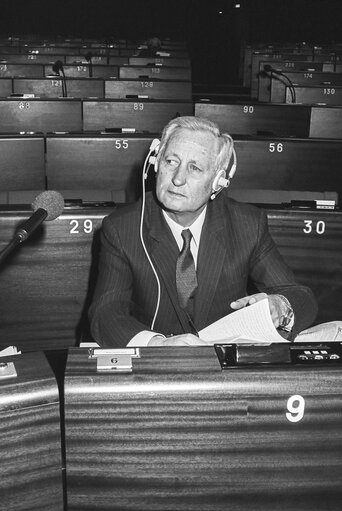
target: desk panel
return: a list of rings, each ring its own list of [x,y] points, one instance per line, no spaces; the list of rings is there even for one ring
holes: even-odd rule
[[[12,77],[16,76],[29,77],[44,77],[44,64],[34,64],[26,63],[20,64],[0,63],[0,77]]]
[[[300,104],[311,104],[338,105],[342,106],[342,86],[338,85],[333,85],[301,86],[297,85],[299,86],[294,86],[295,98],[295,103]],[[291,104],[292,100],[291,93],[289,87],[286,87],[286,102]]]
[[[12,93],[13,91],[12,78],[4,77],[0,77],[0,97],[9,97]]]
[[[65,415],[68,510],[83,511],[87,509],[111,510],[224,511],[230,509],[240,511],[248,509],[268,511],[327,509],[334,511],[340,510],[342,454],[342,417],[341,368],[256,368],[221,371],[213,348],[185,348],[141,348],[139,358],[132,358],[133,371],[129,375],[112,372],[99,374],[96,370],[96,359],[89,359],[87,350],[70,350],[65,374]],[[304,406],[303,415],[289,413],[288,401],[298,394]],[[298,422],[290,420],[299,416]]]
[[[0,135],[0,191],[6,191],[40,189],[45,189],[45,153],[44,138],[42,134],[17,134]]]
[[[129,65],[127,66],[121,66],[119,70],[119,77],[126,80],[133,79],[147,79],[152,80],[156,79],[167,80],[186,80],[191,81],[191,68],[182,67],[150,66],[133,66]]]
[[[54,54],[48,53],[44,54],[40,53],[40,54],[25,53],[5,54],[0,53],[0,61],[4,61],[7,63],[12,63],[16,64],[21,63],[31,63],[48,64],[52,64],[58,60],[65,62],[64,53],[58,54]]]
[[[81,100],[66,98],[61,99],[15,98],[10,98],[4,99],[0,98],[0,123],[4,132],[9,132],[32,131],[36,132],[69,131],[82,131],[82,113]]]
[[[207,118],[217,123],[222,131],[238,135],[268,135],[283,137],[307,137],[309,132],[310,120],[310,107],[301,105],[287,105],[267,104],[251,103],[247,102],[243,104],[218,104],[206,102],[195,103],[195,115]]]
[[[39,97],[58,98],[63,96],[63,81],[62,77],[56,76],[57,77],[43,78],[13,78],[13,91],[17,94],[33,94]],[[90,97],[97,98],[104,98],[104,80],[100,78],[66,78],[67,97],[82,98]]]
[[[57,190],[92,190],[96,189],[124,191],[127,202],[135,202],[141,193],[142,163],[147,155],[151,141],[158,135],[135,134],[119,135],[98,133],[91,134],[67,135],[57,135],[49,134],[46,139],[46,162],[47,184],[48,189]]]
[[[136,96],[136,100],[141,96],[148,99],[165,100],[181,100],[192,101],[192,82],[186,81],[136,80],[121,80],[105,80],[105,97],[108,98],[125,99],[130,96]]]
[[[146,66],[155,66],[178,67],[186,67],[190,68],[191,64],[190,59],[186,58],[162,57],[149,57],[133,56],[129,58],[129,65]]]
[[[58,385],[46,359],[42,353],[25,354],[9,357],[1,358],[1,363],[13,363],[17,376],[6,379],[1,378],[6,369],[1,369],[0,380],[0,430],[1,448],[0,479],[1,509],[8,511],[25,511],[29,510],[42,511],[63,511],[62,460]]]
[[[232,188],[247,188],[314,191],[320,192],[331,191],[342,193],[341,163],[342,159],[342,141],[334,139],[319,139],[263,138],[238,138],[234,139],[237,156],[237,171],[231,183]]]
[[[342,139],[342,107],[326,106],[313,106],[311,111],[310,130],[309,136],[313,137],[337,138]]]
[[[160,132],[169,121],[175,117],[186,115],[193,115],[193,107],[192,102],[143,100],[139,98],[138,100],[102,100],[97,101],[83,100],[83,126],[86,131],[102,130],[114,128],[132,128],[138,131]]]
[[[118,78],[118,66],[113,65],[103,64],[104,65],[92,63],[91,67],[86,60],[85,62],[75,64],[71,63],[63,66],[63,69],[66,77],[71,78]],[[52,66],[45,66],[45,76],[53,75],[54,73]]]

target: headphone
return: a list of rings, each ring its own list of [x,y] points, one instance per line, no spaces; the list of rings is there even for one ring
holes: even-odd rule
[[[221,169],[216,175],[212,185],[212,194],[209,199],[213,200],[224,188],[227,188],[236,171],[237,165],[237,160],[233,139],[229,135],[225,135],[229,138],[231,146],[229,157],[228,167],[233,155],[233,163],[231,167],[227,179],[226,176],[226,169]],[[152,140],[146,159],[144,163],[143,179],[147,179],[148,172],[151,165],[154,165],[155,172],[157,172],[156,160],[160,145],[160,140],[156,138]]]

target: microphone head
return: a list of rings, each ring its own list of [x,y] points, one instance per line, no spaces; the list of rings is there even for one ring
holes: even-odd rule
[[[87,52],[85,55],[85,58],[87,62],[90,62],[92,58],[92,54],[91,52]]]
[[[59,73],[59,71],[63,70],[63,62],[61,60],[57,60],[53,65],[52,68],[55,73]]]
[[[58,192],[54,191],[44,191],[37,196],[34,200],[31,206],[34,211],[36,211],[41,208],[48,212],[47,217],[44,219],[47,221],[53,220],[60,216],[64,209],[64,199],[62,195]]]
[[[266,63],[263,67],[264,71],[269,72],[273,71],[273,69],[271,65],[267,64]]]

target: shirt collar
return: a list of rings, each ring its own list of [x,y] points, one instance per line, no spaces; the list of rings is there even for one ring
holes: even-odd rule
[[[182,231],[186,229],[190,230],[195,244],[198,248],[200,240],[201,233],[205,218],[206,214],[207,207],[206,205],[204,209],[201,213],[191,225],[187,227],[182,226],[169,217],[169,215],[163,209],[162,211],[165,219],[171,230],[173,235],[175,238],[180,249],[183,244],[183,240],[181,236]]]

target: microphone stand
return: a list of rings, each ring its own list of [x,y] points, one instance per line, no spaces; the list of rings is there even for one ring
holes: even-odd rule
[[[21,242],[20,238],[16,236],[16,237],[12,239],[10,243],[0,252],[0,265],[7,257]]]

